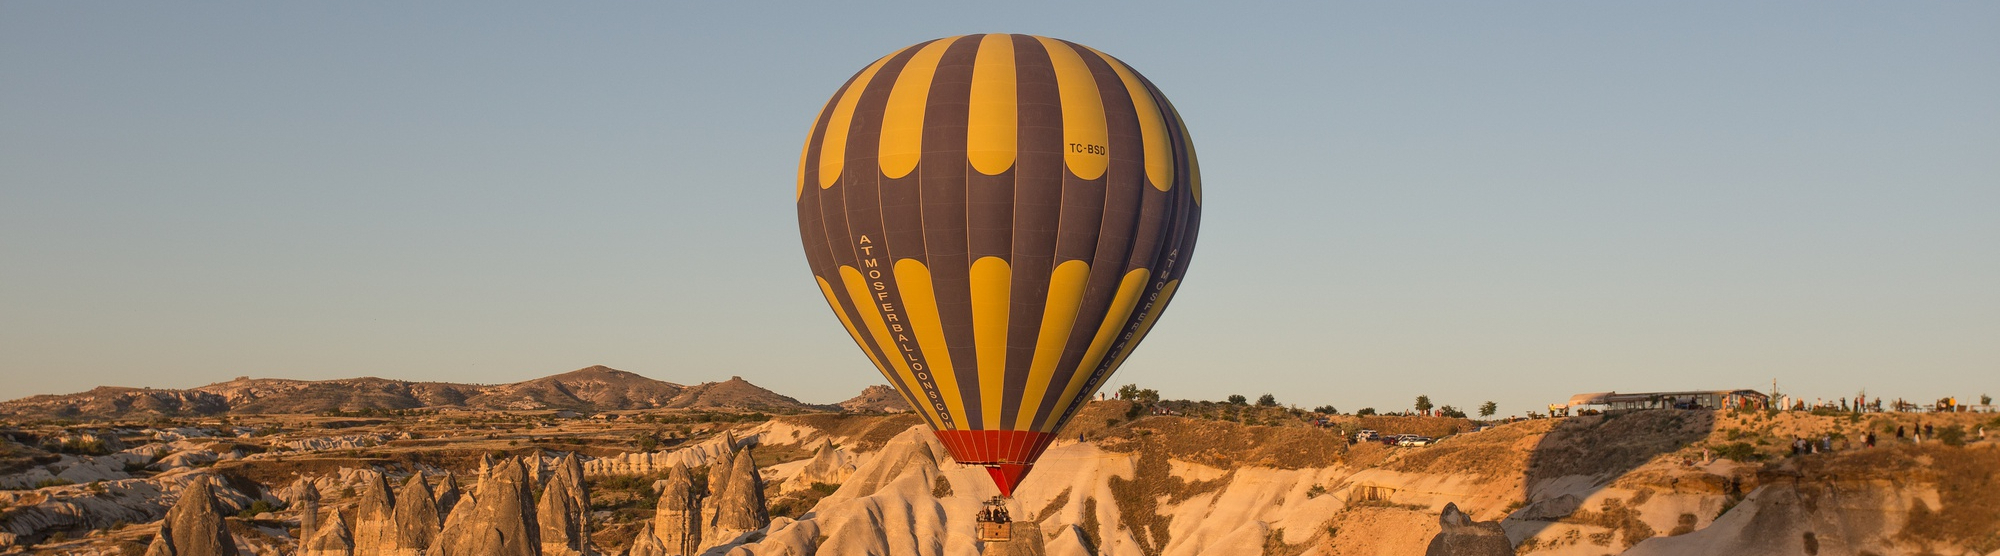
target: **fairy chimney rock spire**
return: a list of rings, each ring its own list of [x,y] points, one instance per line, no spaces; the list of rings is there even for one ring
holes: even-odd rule
[[[421,473],[415,473],[410,477],[397,497],[393,510],[395,530],[393,547],[396,555],[415,556],[426,553],[435,542],[442,529],[442,521],[436,499]]]
[[[463,497],[448,519],[448,523],[434,547],[438,556],[539,556],[541,547],[533,497],[526,462],[511,458],[496,465],[487,476],[482,477],[478,491]]]
[[[573,452],[558,460],[542,494],[537,511],[539,521],[542,553],[547,556],[574,556],[595,554],[590,545],[588,517],[590,510],[588,494],[583,478],[580,462]]]
[[[690,474],[685,466],[677,465],[670,470],[668,478],[660,489],[661,495],[657,505],[651,528],[661,547],[661,555],[682,556],[692,556],[700,553],[703,526],[701,497],[694,487]]]
[[[201,477],[194,480],[183,492],[180,499],[167,513],[158,534],[145,553],[149,556],[234,556],[238,554],[233,538],[217,505],[209,477]]]
[[[318,513],[321,496],[318,488],[314,480],[309,478],[300,478],[294,484],[292,489],[295,494],[293,502],[298,508],[300,515],[300,527],[297,537],[303,541],[311,538],[319,530]]]
[[[438,510],[440,524],[447,520],[451,511],[457,504],[462,494],[454,474],[447,472],[436,490],[435,496],[435,504]]]
[[[391,495],[386,476],[380,473],[371,473],[365,484],[361,499],[354,511],[354,528],[352,533],[355,553],[374,555],[392,553],[395,545],[396,525],[394,510],[394,500]]]
[[[745,447],[734,456],[734,464],[721,495],[713,501],[715,520],[712,527],[712,537],[706,539],[707,544],[716,545],[729,543],[749,532],[762,529],[770,523],[763,495],[763,485],[749,447]]]
[[[680,556],[685,553],[670,552],[657,536],[655,524],[651,522],[644,522],[641,529],[634,538],[631,545],[624,554],[624,556]]]
[[[331,512],[324,524],[303,539],[297,556],[354,556],[354,545],[346,523],[338,512]]]

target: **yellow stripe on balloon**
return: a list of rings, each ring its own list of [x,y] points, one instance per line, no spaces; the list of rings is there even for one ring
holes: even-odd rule
[[[819,185],[823,190],[838,182],[844,162],[846,143],[854,112],[860,98],[879,69],[888,61],[908,48],[905,48],[880,59],[863,70],[843,92],[828,123],[826,133],[823,139],[819,165]]]
[[[1169,103],[1168,110],[1172,113],[1180,133],[1180,139],[1186,152],[1189,168],[1189,177],[1193,199],[1197,206],[1201,205],[1202,201],[1201,179],[1199,169],[1198,158],[1196,157],[1194,144],[1184,122],[1178,113]]]
[[[801,198],[805,184],[805,174],[808,156],[811,151],[812,139],[819,127],[819,122],[832,103],[828,103],[815,115],[813,127],[808,132],[806,141],[802,147],[797,178],[797,188],[795,192],[795,202]]]
[[[1091,343],[1065,387],[1056,407],[1056,411],[1061,412],[1075,397],[1088,381],[1107,351],[1124,328],[1140,297],[1150,276],[1149,269],[1140,268],[1128,272],[1123,278],[1105,317]],[[1053,432],[1060,419],[1051,417],[1042,427],[1042,432]]]
[[[975,260],[970,269],[971,316],[982,406],[982,422],[986,428],[997,428],[1000,423],[1004,393],[1011,283],[1011,267],[1004,259],[989,256]]]
[[[943,428],[943,422],[928,399],[923,394],[924,390],[900,353],[885,321],[880,307],[874,302],[862,274],[853,267],[841,266],[840,273],[850,298],[859,306],[866,305],[867,309],[860,310],[863,320],[877,347],[881,349],[900,377],[909,398],[914,398],[914,404],[923,415],[927,417],[934,428]]]
[[[951,37],[931,42],[912,56],[897,77],[885,107],[879,143],[878,164],[885,177],[894,179],[906,176],[917,167],[922,155],[924,116],[930,89],[941,56],[958,37]]]
[[[1173,165],[1172,146],[1169,140],[1164,119],[1151,93],[1129,68],[1120,61],[1095,49],[1090,50],[1106,62],[1120,78],[1132,100],[1141,127],[1146,174],[1151,185],[1162,191],[1169,191],[1173,181]]]
[[[1072,173],[1085,180],[1097,179],[1103,175],[1108,165],[1108,130],[1102,100],[1093,75],[1088,66],[1075,50],[1066,43],[1043,37],[1036,37],[1047,50],[1057,78],[1063,121],[1065,163]]]
[[[953,417],[952,422],[961,428],[967,427],[966,409],[945,338],[930,271],[919,260],[906,258],[896,262],[894,269],[897,284],[925,363],[949,413]]]
[[[1150,301],[1152,306],[1142,319],[1133,337],[1127,342],[1124,350],[1120,353],[1107,370],[1107,376],[1117,371],[1138,345],[1145,337],[1158,319],[1164,308],[1173,295],[1180,281],[1178,278],[1167,282],[1162,288],[1161,292]]]
[[[1015,56],[1012,36],[1005,34],[988,34],[982,38],[975,59],[968,104],[967,141],[967,158],[973,169],[985,175],[999,175],[1014,165],[1018,149],[1018,116]]]
[[[1053,373],[1065,350],[1068,338],[1076,320],[1088,280],[1089,264],[1081,260],[1071,260],[1058,265],[1052,272],[1038,336],[1019,410],[1012,430],[1029,430],[1044,398],[1049,391]]]
[[[851,320],[845,310],[843,310],[830,285],[822,278],[815,276],[815,280],[838,318],[853,340],[861,348],[885,379],[892,384],[898,382],[896,378],[875,354]],[[911,394],[900,389],[891,388],[904,398],[905,402],[913,407],[917,405],[917,400]]]

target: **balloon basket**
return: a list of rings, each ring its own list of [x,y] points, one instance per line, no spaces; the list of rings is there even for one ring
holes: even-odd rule
[[[1005,505],[1005,500],[997,496],[985,502],[977,517],[978,537],[980,541],[990,543],[1011,541],[1011,520]]]

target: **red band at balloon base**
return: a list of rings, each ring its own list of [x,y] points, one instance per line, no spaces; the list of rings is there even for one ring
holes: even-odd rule
[[[1011,497],[1013,491],[1032,468],[1033,463],[1055,439],[1055,434],[1032,431],[998,430],[941,430],[934,432],[956,461],[962,464],[985,466],[1003,496]]]

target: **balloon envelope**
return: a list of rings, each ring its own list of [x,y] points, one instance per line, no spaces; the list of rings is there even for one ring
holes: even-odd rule
[[[1150,82],[1117,59],[1076,43],[1027,35],[989,34],[944,38],[900,49],[861,70],[834,94],[817,116],[802,153],[797,188],[800,231],[812,273],[840,322],[892,386],[902,393],[959,463],[986,465],[1003,494],[1009,495],[1061,428],[1118,367],[1153,326],[1181,281],[1195,242],[1200,210],[1200,184],[1193,146],[1177,112]]]

